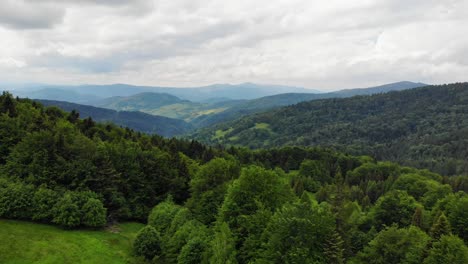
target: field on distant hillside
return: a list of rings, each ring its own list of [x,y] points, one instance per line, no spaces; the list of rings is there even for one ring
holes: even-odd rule
[[[134,259],[131,255],[131,248],[132,242],[138,231],[143,225],[136,223],[124,223],[117,226],[115,233],[105,230],[100,231],[86,230],[66,230],[53,226],[20,221],[4,220],[0,218],[0,263],[8,264],[13,263],[17,264],[22,263],[111,263],[133,263]]]

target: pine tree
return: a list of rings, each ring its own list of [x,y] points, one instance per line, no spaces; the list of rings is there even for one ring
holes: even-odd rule
[[[438,240],[442,235],[447,235],[451,234],[451,228],[449,223],[444,213],[442,213],[437,220],[433,225],[430,232],[431,235],[434,240]]]
[[[421,207],[417,207],[414,214],[412,218],[412,225],[418,227],[422,229],[423,227],[423,212]]]
[[[334,264],[340,264],[344,263],[344,259],[343,254],[344,250],[343,245],[343,240],[339,233],[335,231],[326,242],[324,249],[324,255],[325,255],[327,259],[327,263]]]

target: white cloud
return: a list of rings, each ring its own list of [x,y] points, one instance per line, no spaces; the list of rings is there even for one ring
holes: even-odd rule
[[[176,1],[158,0],[97,0],[61,1],[5,0],[0,7],[0,33],[2,37],[0,44],[0,79],[11,81],[62,83],[98,83],[121,82],[150,85],[194,86],[219,82],[252,82],[285,84],[324,89],[365,86],[403,80],[421,81],[431,83],[463,81],[468,69],[468,1],[462,0],[437,1],[433,0],[364,0],[356,1],[334,0],[321,1],[311,0],[264,0],[252,1],[180,0]],[[2,70],[6,65],[15,66],[15,71]]]

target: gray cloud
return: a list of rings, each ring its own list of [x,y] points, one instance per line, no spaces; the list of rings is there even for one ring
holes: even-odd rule
[[[194,86],[219,82],[252,82],[286,84],[323,89],[333,89],[364,86],[403,80],[421,81],[431,83],[463,81],[468,70],[468,31],[468,2],[463,0],[438,1],[434,0],[388,0],[384,1],[362,0],[351,1],[333,0],[322,2],[303,0],[245,0],[231,1],[197,0],[164,1],[154,0],[115,0],[13,1],[7,0],[0,10],[0,78],[12,81],[28,78],[28,81],[73,83],[82,82],[92,83],[123,82],[150,85]],[[44,30],[18,30],[40,28]]]
[[[23,1],[5,0],[1,2],[0,15],[0,24],[10,28],[19,29],[27,29],[48,28],[61,22],[66,11],[51,4],[47,4],[27,3]]]

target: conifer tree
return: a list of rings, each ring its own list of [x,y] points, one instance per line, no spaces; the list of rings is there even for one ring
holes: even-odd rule
[[[437,220],[433,225],[430,232],[431,235],[434,240],[438,240],[442,235],[447,235],[451,234],[451,228],[446,216],[442,213]]]

